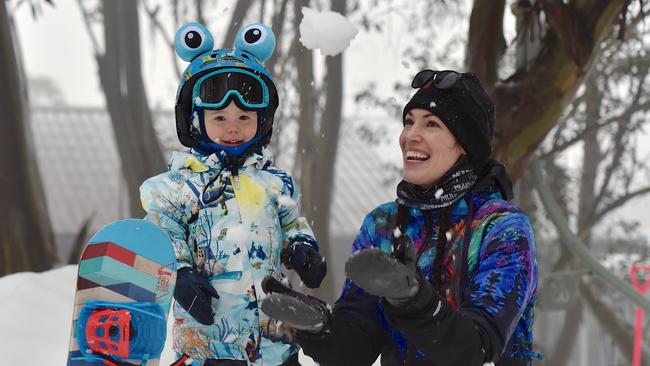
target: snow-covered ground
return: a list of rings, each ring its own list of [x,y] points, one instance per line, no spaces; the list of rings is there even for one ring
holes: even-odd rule
[[[41,273],[24,272],[0,277],[0,341],[2,352],[2,359],[0,365],[64,365],[66,361],[72,314],[77,268],[71,265]],[[168,331],[167,342],[163,355],[161,365],[167,365],[174,361],[174,355],[171,349],[171,336]],[[316,366],[312,360],[301,353],[300,361],[303,366]]]

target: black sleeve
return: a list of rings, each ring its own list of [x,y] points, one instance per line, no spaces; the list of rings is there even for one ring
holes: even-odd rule
[[[332,320],[324,332],[316,334],[298,330],[296,337],[305,354],[311,357],[322,366],[369,366],[373,364],[388,340],[386,335],[382,328],[378,319],[378,309],[379,299],[366,293],[362,290],[347,281],[346,290],[334,307]]]
[[[389,323],[404,333],[411,349],[409,356],[423,358],[437,365],[444,366],[461,364],[471,366],[495,361],[500,358],[516,326],[536,289],[536,272],[534,242],[528,220],[524,215],[511,214],[497,221],[484,239],[480,252],[478,265],[467,286],[467,296],[458,310],[452,309],[448,302],[434,290],[433,286],[422,277],[420,283],[424,284],[412,302],[402,307],[396,308],[384,303]]]
[[[482,365],[485,358],[485,351],[482,346],[487,343],[490,336],[472,320],[463,316],[451,308],[447,301],[437,294],[431,285],[422,277],[423,284],[415,298],[405,306],[395,307],[384,301],[383,304],[390,324],[401,331],[407,338],[409,346],[406,357],[406,364],[422,364],[430,362],[438,366],[465,365],[469,366]]]

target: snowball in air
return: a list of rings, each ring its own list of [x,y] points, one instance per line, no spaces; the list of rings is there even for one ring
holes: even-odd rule
[[[303,18],[299,26],[300,36],[300,41],[307,49],[320,49],[321,53],[326,56],[333,56],[339,54],[349,46],[350,42],[356,35],[358,31],[350,22],[347,18],[337,12],[327,11],[320,12],[307,7],[302,7]]]

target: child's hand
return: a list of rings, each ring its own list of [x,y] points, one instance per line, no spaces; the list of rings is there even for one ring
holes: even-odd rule
[[[325,259],[309,245],[298,242],[294,242],[285,249],[282,256],[283,262],[288,269],[294,269],[298,274],[305,285],[310,288],[316,288],[319,286],[327,271]]]
[[[193,317],[202,324],[206,325],[210,325],[214,324],[214,312],[212,311],[211,298],[219,298],[218,292],[205,277],[189,268],[185,267],[178,270],[176,285],[174,293],[174,297],[179,304]]]

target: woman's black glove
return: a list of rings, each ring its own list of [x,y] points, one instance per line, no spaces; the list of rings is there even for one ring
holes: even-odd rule
[[[281,256],[283,264],[288,268],[296,271],[304,284],[310,288],[317,288],[321,283],[327,272],[326,260],[311,246],[309,242],[303,242],[298,238],[285,248]]]
[[[178,270],[176,284],[174,293],[174,297],[179,304],[195,319],[202,324],[206,325],[210,325],[214,324],[214,314],[211,304],[212,298],[219,298],[218,292],[211,284],[208,279],[188,267],[185,267]]]
[[[417,258],[414,246],[409,236],[401,236],[395,246],[393,256],[389,255],[378,248],[372,248],[360,251],[348,259],[345,265],[345,274],[352,282],[372,295],[383,297],[390,304],[394,306],[403,306],[417,294],[420,286],[416,263]]]

